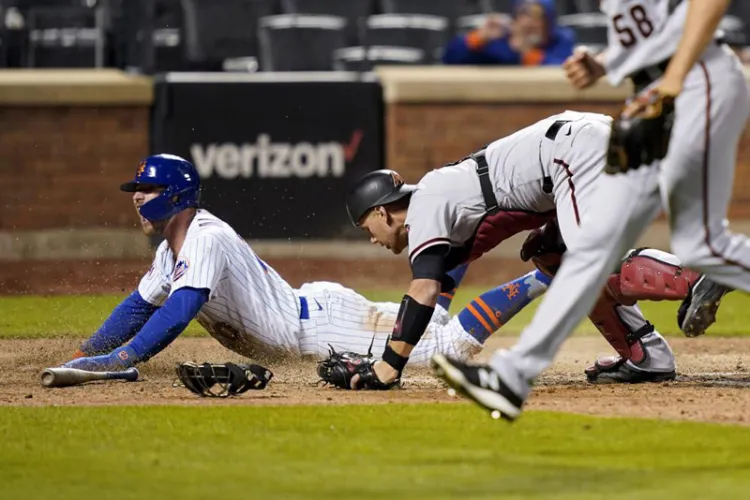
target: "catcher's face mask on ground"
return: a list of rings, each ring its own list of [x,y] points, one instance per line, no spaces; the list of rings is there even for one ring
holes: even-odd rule
[[[271,371],[259,365],[227,363],[221,364],[204,363],[199,365],[191,362],[183,362],[176,365],[176,373],[179,380],[185,388],[202,397],[222,397],[235,396],[250,390],[261,390],[265,388],[273,376]]]

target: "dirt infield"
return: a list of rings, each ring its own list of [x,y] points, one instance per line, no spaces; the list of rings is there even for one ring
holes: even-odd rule
[[[173,386],[173,366],[178,361],[231,361],[241,359],[211,339],[179,339],[159,356],[141,368],[141,380],[135,383],[109,382],[62,389],[47,389],[39,386],[39,373],[44,367],[58,365],[76,349],[78,343],[73,340],[0,340],[0,405],[40,406],[45,405],[140,405],[163,404],[200,405],[313,404],[374,403],[454,401],[437,381],[424,369],[409,370],[404,389],[386,392],[353,392],[337,390],[316,385],[315,364],[312,360],[267,364],[276,375],[268,389],[225,400],[211,400],[195,397],[183,388]],[[629,416],[750,424],[750,339],[705,338],[697,339],[673,339],[672,344],[679,361],[679,376],[676,382],[635,386],[592,386],[584,382],[582,372],[587,362],[609,351],[605,343],[597,337],[578,337],[568,341],[553,367],[543,377],[529,404],[529,408],[608,416]],[[491,339],[489,347],[508,346],[515,340],[506,336]]]

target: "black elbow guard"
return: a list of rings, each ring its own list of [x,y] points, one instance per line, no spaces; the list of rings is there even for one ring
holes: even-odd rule
[[[403,297],[391,338],[392,341],[401,341],[413,346],[415,346],[421,338],[429,323],[434,311],[434,307],[422,305],[407,294]]]

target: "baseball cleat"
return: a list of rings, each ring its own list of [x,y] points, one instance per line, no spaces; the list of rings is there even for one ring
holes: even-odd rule
[[[520,415],[524,401],[510,390],[500,378],[498,374],[488,366],[476,365],[469,365],[460,361],[447,358],[440,354],[432,356],[431,365],[436,375],[445,381],[457,392],[473,400],[481,406],[490,411],[490,415],[494,419],[502,418],[509,421],[513,421]]]
[[[705,334],[705,331],[716,321],[716,313],[725,294],[731,291],[730,288],[712,281],[704,275],[692,286],[688,295],[683,301],[678,310],[677,322],[679,327],[687,337],[696,337]]]
[[[597,360],[593,365],[585,369],[585,372],[588,382],[594,384],[602,384],[625,383],[633,384],[651,382],[661,382],[674,380],[676,376],[675,370],[658,372],[639,370],[633,367],[624,359],[618,356],[608,356]]]

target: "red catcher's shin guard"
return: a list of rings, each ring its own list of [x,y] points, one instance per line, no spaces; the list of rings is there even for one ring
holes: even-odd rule
[[[616,307],[620,304],[606,288],[589,315],[589,318],[608,342],[622,358],[637,364],[643,361],[645,357],[645,352],[640,340],[644,336],[654,331],[654,326],[647,322],[642,328],[632,332],[629,327],[618,314]]]
[[[606,285],[621,305],[633,305],[639,300],[661,301],[666,300],[681,300],[687,297],[692,286],[700,277],[699,273],[667,261],[667,259],[679,262],[676,257],[661,251],[649,249],[639,249],[632,252],[625,260],[622,265],[619,273],[611,275]]]

